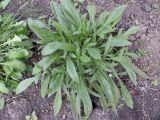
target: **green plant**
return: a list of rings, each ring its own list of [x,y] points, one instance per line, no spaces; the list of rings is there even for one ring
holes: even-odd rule
[[[26,22],[22,21],[18,22],[14,21],[14,16],[6,13],[7,14],[4,14],[0,15],[0,93],[7,93],[11,90],[15,89],[20,79],[22,79],[22,73],[24,73],[26,69],[26,65],[24,62],[28,57],[29,59],[29,53],[27,49],[31,47],[32,45],[31,41],[27,40],[30,39],[25,35],[27,35]],[[0,94],[0,101],[2,107],[3,109],[4,99],[2,96],[2,94]]]
[[[33,77],[26,79],[19,84],[16,90],[17,94],[22,92],[30,85],[34,82],[40,79],[41,83],[41,93],[42,97],[49,96],[56,94],[54,102],[54,111],[55,115],[60,111],[62,103],[62,94],[66,95],[71,104],[71,108],[73,112],[75,119],[82,119],[82,114],[88,117],[91,113],[93,108],[92,103],[91,96],[97,97],[105,111],[108,107],[112,107],[113,111],[117,114],[116,106],[119,102],[119,100],[123,100],[131,108],[133,108],[133,104],[132,99],[129,92],[121,79],[123,77],[129,76],[133,83],[137,85],[136,78],[136,73],[140,75],[145,78],[148,78],[148,76],[133,64],[131,58],[137,57],[137,55],[128,51],[128,46],[132,44],[127,40],[129,35],[137,33],[138,27],[132,27],[128,30],[126,32],[121,29],[117,32],[116,24],[121,20],[122,13],[126,7],[126,5],[121,6],[117,8],[110,13],[106,11],[103,12],[99,15],[96,14],[96,8],[92,5],[87,6],[88,14],[81,14],[79,10],[75,8],[73,4],[68,0],[61,0],[61,5],[51,0],[51,8],[57,20],[50,19],[48,25],[38,20],[28,19],[28,24],[30,28],[41,40],[37,42],[41,45],[42,51],[42,60],[38,62],[35,66],[33,70]],[[122,67],[124,68],[121,72],[117,69]],[[81,109],[83,109],[84,114],[83,114]]]
[[[0,3],[0,9],[5,9],[9,3],[11,1],[9,0],[2,0]]]

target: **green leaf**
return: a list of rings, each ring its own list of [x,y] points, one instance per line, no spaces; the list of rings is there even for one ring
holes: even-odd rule
[[[2,0],[2,2],[0,2],[0,8],[1,8],[5,9],[9,3],[11,1],[9,0]]]
[[[132,63],[131,65],[137,74],[142,77],[146,79],[151,79],[146,73],[141,70],[136,66]]]
[[[103,90],[107,97],[108,95],[109,99],[113,99],[113,94],[111,88],[111,86],[108,80],[99,72],[99,74],[101,81],[100,83]]]
[[[10,61],[3,63],[2,64],[12,68],[19,71],[24,72],[26,70],[26,66],[22,61],[18,60],[10,60]]]
[[[66,65],[67,64],[66,68],[69,75],[73,81],[78,82],[79,82],[79,78],[78,74],[76,70],[76,68],[74,64],[70,58],[69,59],[68,57],[67,61]]]
[[[128,5],[124,5],[120,6],[113,10],[107,19],[106,23],[108,24],[113,22],[120,18],[121,17],[123,12],[127,6]]]
[[[35,77],[24,79],[26,80],[21,81],[18,85],[16,89],[16,94],[20,94],[21,93],[29,87],[33,82],[38,80],[39,78],[39,76],[35,76]]]
[[[93,109],[91,100],[86,87],[84,83],[80,80],[80,82],[81,83],[77,84],[78,90],[79,95],[84,105],[84,109],[85,113],[87,116],[87,117],[91,114],[92,110]]]
[[[41,61],[37,62],[39,63],[37,64],[43,68],[43,70],[45,70],[51,65],[52,65],[53,62],[57,59],[57,55],[51,55],[49,56],[43,57]]]
[[[110,41],[110,45],[115,47],[119,47],[124,46],[132,45],[128,40],[121,38],[114,38]]]
[[[98,21],[98,24],[103,25],[105,23],[106,19],[109,14],[109,12],[105,11],[103,11],[100,15],[97,21]]]
[[[57,92],[54,102],[54,113],[56,116],[59,112],[61,108],[62,104],[62,100],[61,89]]]
[[[136,77],[135,69],[133,67],[131,62],[128,61],[130,61],[128,57],[126,57],[122,56],[124,57],[120,56],[122,57],[112,58],[112,59],[117,61],[120,62],[127,72],[130,78],[135,85],[137,84]]]
[[[124,36],[128,37],[130,35],[134,34],[139,31],[139,27],[137,26],[131,26],[133,27],[129,28],[130,29],[126,31],[122,36]]]
[[[125,54],[132,58],[136,59],[140,57],[135,53],[134,53],[129,52]]]
[[[9,93],[9,91],[7,87],[6,87],[4,83],[0,82],[0,92],[5,93]]]
[[[86,0],[77,0],[81,3],[82,3]]]
[[[94,22],[96,14],[96,9],[94,5],[88,5],[87,8],[91,22]]]
[[[83,62],[90,62],[91,61],[90,57],[86,56],[88,55],[84,55],[80,57],[80,60]]]
[[[56,42],[52,42],[50,43],[49,43],[44,47],[42,51],[42,55],[46,56],[47,55],[54,53],[55,51],[59,49],[67,51],[74,51],[75,49],[75,48],[72,44],[66,43]]]
[[[126,86],[121,82],[120,81],[121,91],[123,99],[127,105],[128,107],[133,108],[133,101],[131,96]]]
[[[42,81],[41,88],[41,96],[44,98],[46,96],[48,89],[50,78],[50,76],[48,76],[45,78],[46,79]]]
[[[39,38],[43,40],[50,41],[54,39],[53,32],[48,28],[46,24],[41,21],[37,20],[34,20],[30,18],[28,20],[28,24],[30,28]]]
[[[57,74],[55,78],[53,76],[52,81],[52,94],[53,94],[58,91],[61,87],[64,79],[64,74]]]
[[[98,50],[94,48],[87,48],[88,53],[92,58],[97,59],[101,59],[101,56]]]
[[[29,56],[29,52],[25,49],[16,49],[14,50],[10,50],[7,55],[9,59],[20,59],[27,58]]]
[[[5,99],[4,98],[0,98],[0,110],[2,110],[4,108],[5,104]]]

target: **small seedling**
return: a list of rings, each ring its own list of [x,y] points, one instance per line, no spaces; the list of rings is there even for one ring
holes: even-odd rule
[[[38,118],[34,110],[31,115],[27,115],[25,118],[25,120],[38,120]]]

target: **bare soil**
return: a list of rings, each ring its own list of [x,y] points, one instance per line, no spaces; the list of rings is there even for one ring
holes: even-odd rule
[[[151,77],[155,80],[160,80],[160,0],[86,0],[83,7],[84,8],[89,1],[92,4],[96,5],[99,12],[105,10],[112,11],[116,6],[124,4],[128,4],[128,6],[124,13],[122,21],[120,22],[118,26],[126,29],[133,25],[137,25],[140,26],[140,32],[135,35],[131,36],[130,39],[134,43],[130,50],[135,51],[142,48],[145,52],[144,57],[141,58],[135,61],[136,64]],[[129,89],[135,92],[134,99],[134,108],[132,109],[127,108],[125,105],[121,104],[118,108],[118,112],[119,116],[115,116],[111,111],[105,112],[99,107],[95,107],[95,108],[89,120],[160,120],[160,85],[155,87],[151,84],[151,80],[147,80],[139,78],[138,81],[139,84],[137,86],[133,86],[132,83],[128,83]],[[32,111],[35,111],[39,119],[40,120],[73,120],[71,111],[68,103],[65,100],[62,109],[60,113],[57,117],[53,116],[53,103],[54,97],[42,99],[39,93],[39,85],[35,85],[30,87],[22,94],[18,96],[13,93],[7,96],[6,101],[6,105],[4,110],[0,111],[0,120],[26,120],[23,118],[27,115],[32,113]],[[49,7],[49,0],[31,0],[30,2],[26,3],[29,0],[12,0],[10,5],[6,11],[17,13],[17,12],[24,16],[22,18],[33,17],[37,17],[42,16],[47,19],[51,14]]]

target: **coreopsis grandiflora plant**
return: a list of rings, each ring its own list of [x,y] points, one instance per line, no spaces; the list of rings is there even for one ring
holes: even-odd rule
[[[66,96],[70,103],[75,119],[81,119],[82,112],[87,118],[91,113],[93,108],[91,96],[97,97],[101,104],[101,105],[105,111],[110,106],[116,114],[116,106],[119,102],[119,100],[123,100],[131,109],[133,106],[132,98],[129,92],[123,82],[122,77],[129,76],[130,80],[136,85],[136,73],[146,78],[147,78],[147,75],[135,66],[132,62],[131,58],[137,57],[137,55],[128,51],[128,46],[132,45],[132,43],[128,41],[128,36],[137,33],[138,27],[131,27],[129,30],[125,31],[121,29],[117,32],[116,24],[121,20],[122,14],[127,5],[123,5],[118,7],[110,13],[106,11],[96,15],[96,8],[92,5],[88,5],[87,8],[88,14],[81,14],[79,10],[74,6],[70,0],[60,0],[60,4],[56,3],[55,1],[51,1],[51,8],[54,15],[56,19],[49,20],[48,24],[42,23],[44,22],[38,20],[28,19],[28,24],[31,30],[37,35],[40,40],[38,42],[43,50],[41,52],[42,56],[42,60],[37,63],[34,68],[33,73],[34,76],[23,81],[17,88],[17,93],[21,92],[28,86],[32,83],[38,79],[41,81],[41,93],[42,97],[49,96],[56,94],[54,102],[54,111],[56,115],[60,111],[62,103],[62,93]],[[117,70],[121,65],[124,69],[121,71]]]

